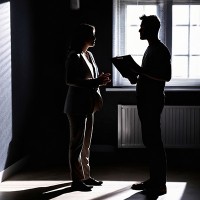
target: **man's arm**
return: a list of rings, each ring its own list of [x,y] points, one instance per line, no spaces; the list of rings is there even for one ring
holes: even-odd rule
[[[171,80],[171,60],[170,55],[169,53],[165,51],[161,51],[162,49],[160,51],[156,52],[154,52],[154,54],[147,55],[145,62],[143,67],[138,67],[134,69],[135,73],[139,74],[140,75],[146,76],[152,79],[160,81],[164,81],[167,82]]]

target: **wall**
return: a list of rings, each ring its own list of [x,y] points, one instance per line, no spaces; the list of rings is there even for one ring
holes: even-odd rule
[[[0,145],[1,149],[0,154],[0,171],[4,170],[7,158],[8,149],[12,136],[12,105],[11,84],[11,55],[10,22],[10,3],[8,2],[1,2],[0,5],[0,59],[0,111]]]
[[[31,14],[31,2],[20,0],[18,1],[1,1],[0,3],[9,3],[10,16],[6,16],[5,22],[1,27],[2,32],[4,25],[8,25],[7,30],[10,32],[5,35],[5,33],[1,32],[2,36],[4,35],[4,39],[8,37],[10,40],[6,43],[10,45],[9,53],[10,54],[3,58],[10,58],[10,61],[5,65],[1,65],[2,74],[1,78],[3,90],[1,94],[3,94],[1,104],[2,107],[1,112],[2,117],[1,126],[5,124],[1,132],[1,136],[2,136],[0,145],[1,153],[0,159],[1,165],[1,179],[4,180],[12,170],[13,173],[15,170],[13,166],[16,162],[19,166],[19,161],[24,159],[28,153],[28,149],[30,142],[26,139],[30,137],[27,135],[29,127],[33,126],[32,122],[33,107],[29,106],[34,102],[34,72],[33,68],[34,64],[33,53],[33,44],[31,27],[32,23]]]
[[[67,139],[66,128],[67,124],[62,112],[63,100],[66,90],[63,77],[65,49],[67,36],[66,31],[66,25],[68,20],[67,15],[67,4],[65,0],[59,4],[49,0],[49,4],[43,3],[39,3],[33,0],[13,0],[10,2],[11,24],[11,67],[10,71],[12,71],[10,79],[2,80],[5,86],[7,82],[11,83],[10,87],[4,87],[5,91],[12,96],[12,101],[10,117],[10,121],[12,128],[10,131],[9,126],[5,127],[9,130],[9,134],[4,134],[0,144],[1,154],[0,153],[1,171],[7,169],[14,165],[27,156],[33,160],[41,158],[42,163],[49,159],[56,160],[63,153],[67,158]],[[4,173],[4,176],[9,176],[9,173]],[[2,118],[6,119],[6,114]]]

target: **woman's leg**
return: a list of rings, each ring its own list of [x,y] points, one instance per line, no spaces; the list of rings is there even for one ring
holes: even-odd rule
[[[69,158],[70,172],[72,181],[79,181],[84,179],[84,175],[83,166],[82,162],[81,153],[83,146],[85,133],[86,127],[86,115],[68,115],[69,122],[70,128],[70,134],[69,153]]]
[[[89,162],[90,156],[90,148],[92,136],[93,130],[94,114],[88,114],[86,120],[86,126],[85,133],[81,155],[82,164],[84,173],[84,179],[86,179],[90,178],[90,166]]]

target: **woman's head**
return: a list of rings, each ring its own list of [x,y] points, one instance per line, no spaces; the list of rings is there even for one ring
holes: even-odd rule
[[[81,23],[75,30],[75,31],[72,36],[72,39],[70,48],[77,51],[81,52],[84,46],[91,47],[93,47],[95,44],[96,37],[95,36],[95,27],[92,25],[84,23]]]

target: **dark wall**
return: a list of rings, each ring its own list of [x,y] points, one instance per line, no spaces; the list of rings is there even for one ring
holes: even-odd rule
[[[9,147],[9,151],[7,161],[7,166],[27,155],[31,155],[34,157],[40,157],[46,161],[45,157],[58,158],[62,153],[66,156],[67,143],[68,139],[66,131],[67,123],[62,112],[64,98],[66,91],[66,87],[64,83],[64,68],[65,52],[68,35],[67,25],[70,21],[69,14],[69,7],[66,1],[61,1],[59,4],[55,1],[48,1],[48,3],[38,2],[31,0],[13,0],[11,3],[11,26],[12,82],[12,104],[13,126],[13,133],[12,140]]]
[[[27,154],[27,146],[29,146],[29,142],[27,142],[27,139],[30,138],[30,132],[34,126],[32,119],[34,109],[35,89],[34,48],[33,25],[33,19],[31,7],[32,7],[31,1],[20,0],[18,1],[10,1],[11,27],[11,54],[12,92],[12,139],[9,148],[6,166],[5,167],[9,166]]]
[[[37,102],[37,106],[35,118],[37,128],[35,131],[37,137],[33,136],[36,144],[40,144],[35,151],[38,151],[42,158],[48,156],[53,160],[63,156],[67,156],[67,152],[68,136],[66,128],[67,126],[67,120],[63,113],[64,97],[65,97],[67,88],[64,81],[64,68],[67,40],[69,33],[68,24],[70,23],[69,8],[67,1],[48,1],[48,3],[34,3],[34,10],[35,12],[34,17],[35,47],[36,61],[37,91],[36,96]],[[34,150],[32,154],[36,154]]]
[[[12,8],[12,58],[13,62],[12,66],[13,76],[13,133],[15,148],[19,150],[21,154],[30,153],[37,157],[45,158],[49,158],[53,161],[56,159],[64,160],[67,156],[68,147],[69,129],[67,119],[63,112],[63,106],[67,88],[64,81],[64,71],[65,55],[71,32],[75,25],[81,22],[86,22],[95,25],[97,38],[95,47],[91,49],[101,72],[112,72],[112,66],[110,60],[112,56],[112,0],[103,0],[99,1],[89,0],[80,1],[80,10],[70,10],[69,2],[65,0],[55,1],[50,0],[45,3],[32,0],[13,0],[11,4]],[[103,99],[104,97],[104,106],[101,112],[96,113],[94,129],[94,134],[92,144],[117,146],[117,106],[119,103],[128,104],[135,104],[135,92],[108,92],[105,88],[101,88]],[[167,92],[166,104],[184,105],[191,104],[199,105],[200,96],[199,92],[176,92]],[[111,83],[108,87],[112,87]]]

